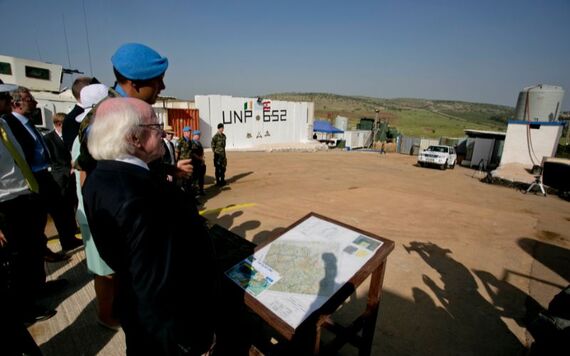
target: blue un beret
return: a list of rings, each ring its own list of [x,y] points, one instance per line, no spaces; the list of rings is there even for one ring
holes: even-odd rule
[[[195,135],[201,135],[201,131],[200,130],[196,130],[192,133]]]
[[[190,127],[189,126],[185,126],[183,129],[183,132],[190,132],[192,131]]]
[[[135,43],[127,43],[118,48],[111,60],[114,67],[121,75],[130,80],[148,80],[164,74],[168,67],[168,59],[162,56],[154,50],[146,45]]]

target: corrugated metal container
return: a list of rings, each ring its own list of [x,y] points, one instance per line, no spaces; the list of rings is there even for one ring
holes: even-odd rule
[[[417,147],[416,150],[419,149],[420,141],[421,143],[421,138],[417,137],[405,136],[400,136],[398,153],[413,155],[414,151],[414,147]]]
[[[562,102],[564,95],[564,91],[562,87],[549,85],[538,85],[524,88],[519,94],[515,116],[515,120],[534,121],[557,121],[561,110],[562,110]]]
[[[176,136],[182,137],[182,131],[185,126],[189,126],[193,130],[200,130],[199,113],[199,109],[167,109],[168,115],[168,124],[172,126]]]
[[[426,149],[431,145],[439,145],[439,139],[434,139],[422,138],[419,146],[419,150],[420,152]]]

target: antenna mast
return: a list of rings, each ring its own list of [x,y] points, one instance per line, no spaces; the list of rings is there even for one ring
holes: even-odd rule
[[[91,54],[89,38],[87,22],[87,19],[85,5],[85,0],[83,0],[82,3],[83,7],[84,19],[85,28],[87,44],[89,60],[90,70],[90,75],[93,76],[93,71]]]
[[[66,28],[65,21],[64,13],[62,13],[62,18],[64,34],[65,42],[66,46],[66,50],[68,62],[68,67],[71,68],[70,54],[69,47],[68,39],[67,34]]]

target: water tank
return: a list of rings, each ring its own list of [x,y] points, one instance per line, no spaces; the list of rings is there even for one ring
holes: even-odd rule
[[[524,88],[519,94],[516,107],[515,120],[546,121],[557,121],[561,110],[562,110],[562,102],[564,95],[564,91],[562,87],[558,86],[540,84],[533,86]]]
[[[335,119],[335,124],[334,126],[339,129],[345,131],[347,131],[348,125],[348,117],[338,116]]]

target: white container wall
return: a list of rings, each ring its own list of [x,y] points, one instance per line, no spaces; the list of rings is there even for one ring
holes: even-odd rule
[[[195,96],[195,103],[200,115],[200,126],[202,130],[203,141],[204,147],[210,147],[210,140],[217,131],[217,124],[223,123],[226,136],[226,149],[254,148],[259,145],[309,142],[313,133],[309,131],[313,124],[313,115],[314,107],[313,103],[303,102],[296,102],[274,101],[269,99],[245,98],[217,95]]]
[[[371,137],[371,130],[354,130],[350,131],[344,131],[345,147],[351,149],[368,147]]]
[[[525,165],[530,168],[534,165],[541,165],[543,157],[552,157],[555,155],[562,132],[563,126],[561,123],[550,122],[542,123],[530,123],[532,124],[517,122],[513,123],[509,122],[500,165],[511,163],[520,163]]]
[[[347,131],[348,127],[348,117],[338,116],[335,119],[335,124],[334,126],[339,129],[345,131]]]

